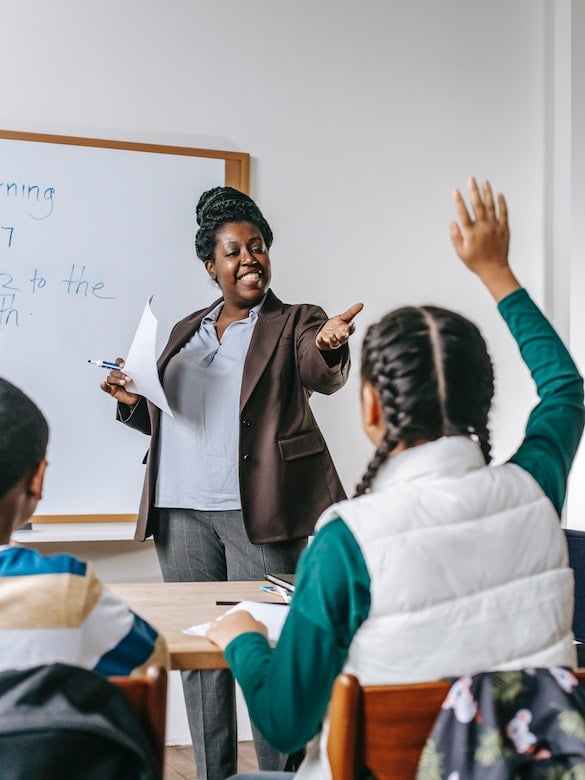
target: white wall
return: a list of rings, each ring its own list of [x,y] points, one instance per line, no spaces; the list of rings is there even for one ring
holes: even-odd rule
[[[395,304],[431,302],[455,308],[479,321],[497,359],[498,389],[493,419],[497,457],[506,457],[517,444],[532,396],[532,387],[487,294],[456,261],[448,243],[447,224],[452,215],[450,189],[463,186],[468,175],[487,177],[508,196],[512,228],[512,264],[539,302],[543,301],[545,272],[545,190],[549,143],[545,112],[550,100],[550,61],[546,56],[552,0],[409,0],[298,0],[294,4],[269,0],[166,0],[105,0],[90,5],[73,0],[21,0],[0,7],[2,90],[0,124],[2,128],[243,150],[252,153],[252,190],[277,235],[272,253],[274,289],[284,300],[318,302],[333,314],[359,299],[365,303],[354,342],[355,367],[359,361],[359,345],[365,326]],[[330,399],[315,399],[315,406],[345,484],[350,491],[371,452],[358,425],[358,370],[345,389]]]
[[[570,202],[571,207],[568,230],[569,255],[568,259],[570,291],[567,309],[570,317],[570,344],[583,372],[585,365],[585,202],[585,103],[583,99],[585,92],[585,52],[583,48],[585,37],[585,3],[581,0],[575,0],[571,3],[572,19],[572,31],[570,52],[572,75],[572,98],[570,106],[571,153]],[[582,441],[574,466],[571,480],[567,514],[569,525],[585,530],[585,445]]]

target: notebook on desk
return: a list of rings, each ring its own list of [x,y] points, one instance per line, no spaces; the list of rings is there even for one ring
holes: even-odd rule
[[[283,588],[290,593],[294,592],[295,586],[295,574],[279,573],[265,573],[265,579],[273,584]]]

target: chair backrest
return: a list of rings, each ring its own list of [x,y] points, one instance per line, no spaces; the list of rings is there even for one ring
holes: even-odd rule
[[[574,571],[575,583],[575,599],[573,625],[572,627],[575,638],[580,642],[585,642],[585,532],[574,529],[564,529],[568,546],[569,562]]]
[[[399,685],[366,686],[362,687],[356,677],[342,673],[335,679],[330,708],[330,728],[328,740],[328,755],[331,766],[333,780],[354,780],[365,766],[378,780],[404,780],[414,778],[420,754],[442,703],[451,687],[448,681]]]
[[[342,673],[335,680],[330,707],[330,726],[327,749],[333,780],[354,780],[366,768],[379,780],[413,780],[423,748],[451,685],[448,681],[395,685],[361,686],[355,676]],[[581,684],[585,684],[585,668],[575,672]]]
[[[142,725],[151,742],[157,756],[162,774],[164,766],[167,702],[167,672],[165,668],[154,664],[146,670],[145,676],[137,677],[109,677],[110,681],[118,686],[123,691],[137,714]]]

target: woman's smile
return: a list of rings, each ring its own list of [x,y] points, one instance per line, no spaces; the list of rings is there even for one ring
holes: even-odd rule
[[[215,280],[221,289],[226,305],[238,309],[249,309],[258,303],[265,294],[270,284],[271,268],[268,250],[259,228],[251,222],[242,221],[226,223],[217,231],[215,251],[213,261],[206,262],[206,268],[211,278]]]
[[[258,267],[255,267],[251,269],[242,271],[237,277],[237,281],[247,286],[254,287],[262,286],[263,273],[262,269]]]

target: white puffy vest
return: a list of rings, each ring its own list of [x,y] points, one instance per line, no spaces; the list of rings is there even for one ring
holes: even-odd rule
[[[344,671],[355,674],[363,684],[421,681],[474,674],[482,671],[556,665],[577,665],[571,628],[573,613],[573,573],[569,567],[566,543],[555,509],[533,477],[515,464],[487,467],[478,445],[466,437],[448,437],[403,451],[392,458],[380,469],[371,494],[331,506],[320,518],[317,529],[336,516],[344,519],[360,545],[371,579],[371,613],[353,638]],[[302,767],[301,776],[329,775],[321,744],[322,769]]]

